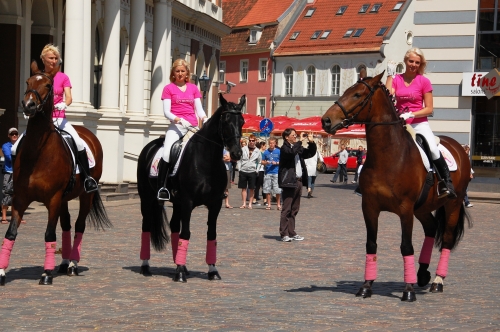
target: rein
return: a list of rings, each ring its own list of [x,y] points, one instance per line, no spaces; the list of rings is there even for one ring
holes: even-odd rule
[[[368,102],[370,102],[369,108],[368,112],[370,112],[372,107],[373,102],[372,98],[375,92],[381,85],[376,85],[375,87],[371,87],[369,84],[362,80],[358,80],[357,84],[358,83],[364,84],[370,91],[370,92],[363,100],[348,111],[346,109],[338,100],[334,103],[339,106],[343,113],[344,113],[345,119],[331,129],[337,130],[341,127],[346,128],[353,124],[362,124],[385,125],[404,124],[404,119],[399,119],[395,121],[387,122],[379,122],[359,121],[355,121],[356,118],[365,107]],[[361,108],[356,113],[350,116],[357,108]]]

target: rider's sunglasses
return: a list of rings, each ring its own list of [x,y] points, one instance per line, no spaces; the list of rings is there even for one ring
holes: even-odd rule
[[[10,133],[9,136],[18,136],[18,133],[16,132],[12,133]]]

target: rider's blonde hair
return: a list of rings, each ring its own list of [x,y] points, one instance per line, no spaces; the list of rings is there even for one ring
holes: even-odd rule
[[[41,53],[40,58],[43,60],[45,56],[48,52],[51,52],[59,58],[59,64],[63,63],[62,62],[62,60],[59,49],[58,47],[52,44],[46,44]]]
[[[412,53],[420,57],[420,66],[418,72],[418,74],[424,75],[427,64],[425,57],[421,49],[417,48],[410,48],[406,53],[404,57],[404,61],[406,64],[406,61]]]
[[[172,83],[176,81],[174,72],[176,67],[180,66],[184,66],[186,69],[186,74],[185,81],[186,83],[189,82],[191,74],[190,73],[189,63],[183,59],[178,59],[174,61],[171,68],[170,76],[170,80]]]

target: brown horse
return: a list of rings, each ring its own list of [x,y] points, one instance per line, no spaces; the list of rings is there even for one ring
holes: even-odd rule
[[[402,301],[416,301],[413,285],[418,280],[418,285],[422,287],[429,283],[431,276],[428,271],[433,245],[436,238],[436,246],[440,246],[441,254],[434,281],[430,289],[431,292],[443,292],[443,280],[447,273],[449,253],[458,243],[464,233],[464,220],[467,219],[471,228],[471,221],[464,208],[463,201],[470,178],[470,160],[461,145],[453,139],[444,136],[440,137],[442,144],[451,152],[459,168],[451,175],[458,198],[438,198],[436,182],[433,175],[428,173],[423,164],[421,156],[413,139],[407,131],[398,115],[387,90],[380,82],[383,73],[375,77],[361,80],[348,89],[339,99],[322,117],[322,124],[325,131],[331,134],[354,123],[366,125],[367,157],[360,176],[359,185],[362,195],[362,209],[367,231],[365,277],[365,281],[356,296],[370,297],[372,293],[372,286],[377,274],[377,242],[378,220],[381,211],[387,211],[397,214],[400,218],[402,231],[401,252],[403,257],[405,286]],[[413,220],[414,214],[422,225],[426,236],[419,259],[420,268],[416,277],[412,240]],[[429,174],[429,184],[434,182],[426,198],[418,202]]]
[[[79,174],[75,176],[73,160],[69,149],[55,129],[52,119],[53,103],[53,78],[56,73],[41,73],[34,60],[31,65],[33,75],[27,81],[27,89],[22,102],[25,113],[29,118],[25,136],[18,149],[14,164],[13,180],[14,190],[12,205],[12,217],[0,253],[0,286],[5,284],[5,270],[8,266],[12,249],[24,212],[33,201],[42,202],[48,210],[48,223],[45,234],[45,262],[40,284],[52,284],[52,272],[55,266],[56,236],[56,229],[59,217],[61,218],[62,238],[62,256],[63,260],[58,272],[65,272],[69,275],[78,275],[77,263],[79,263],[82,237],[85,230],[87,216],[89,216],[89,223],[97,229],[111,226],[98,192],[85,193],[82,180]],[[87,128],[75,126],[76,130],[82,139],[86,141],[95,158],[95,167],[91,169],[91,176],[98,181],[102,173],[103,150],[98,140]],[[75,225],[74,243],[71,247],[71,226],[67,202],[79,196],[80,208]]]

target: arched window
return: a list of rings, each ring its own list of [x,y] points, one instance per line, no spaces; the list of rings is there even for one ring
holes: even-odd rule
[[[361,79],[360,78],[360,73],[362,69],[365,69],[365,71],[367,70],[366,66],[364,64],[360,64],[357,68],[356,70],[357,74],[357,80]]]
[[[339,95],[340,87],[340,66],[336,65],[334,65],[331,69],[332,86],[331,91],[331,95]]]
[[[285,84],[285,96],[292,96],[293,94],[293,70],[291,66],[287,66],[284,72]]]
[[[307,69],[307,95],[310,96],[315,95],[315,71],[316,73],[315,67],[311,65]]]
[[[404,71],[404,65],[401,63],[399,63],[396,68],[396,73],[398,74],[402,74]]]

